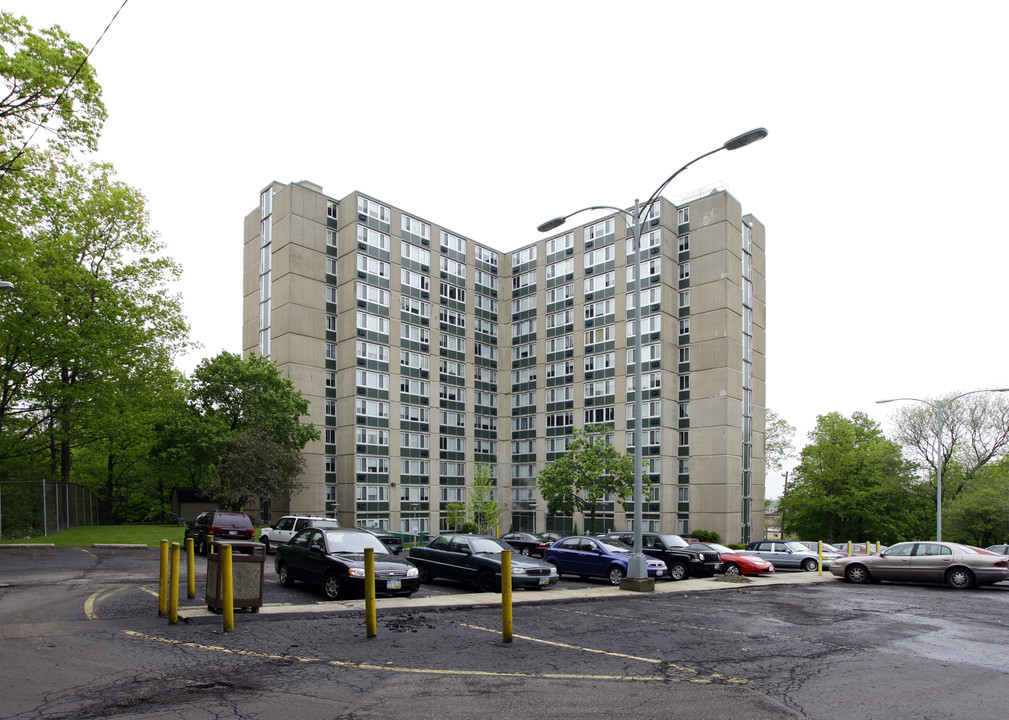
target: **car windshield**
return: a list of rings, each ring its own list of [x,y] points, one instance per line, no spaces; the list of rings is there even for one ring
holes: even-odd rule
[[[597,538],[597,540],[606,552],[615,553],[624,553],[633,552],[633,548],[630,546],[618,540]]]
[[[809,548],[799,542],[795,541],[791,541],[784,543],[786,547],[794,552],[809,552]]]
[[[659,536],[667,547],[688,547],[688,543],[684,539],[678,535],[668,534],[661,534]]]
[[[497,554],[504,550],[513,550],[513,548],[505,542],[495,538],[476,537],[470,539],[471,548],[474,554]]]
[[[730,548],[724,545],[713,543],[708,543],[709,546],[720,554],[725,553],[731,553],[735,552]]]
[[[363,553],[366,548],[373,548],[376,553],[389,554],[389,550],[379,539],[370,533],[360,532],[349,532],[337,530],[326,531],[327,547],[334,553]]]

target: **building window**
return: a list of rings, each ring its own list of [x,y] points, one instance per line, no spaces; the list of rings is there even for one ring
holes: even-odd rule
[[[440,243],[442,250],[453,250],[462,254],[466,254],[466,240],[457,236],[451,234],[443,230],[440,235]]]
[[[401,217],[401,226],[402,230],[425,239],[430,239],[430,224],[415,219],[407,215],[403,214]]]
[[[384,223],[391,223],[391,212],[389,208],[367,198],[358,196],[358,213],[377,220]]]
[[[535,261],[537,257],[537,246],[533,246],[516,252],[512,254],[512,267],[514,268],[529,262]]]
[[[390,236],[362,225],[358,225],[357,236],[357,241],[368,245],[382,251],[388,252],[390,248]]]

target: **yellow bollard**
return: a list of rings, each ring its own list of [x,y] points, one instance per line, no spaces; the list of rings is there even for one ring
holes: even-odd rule
[[[179,596],[180,544],[176,542],[171,543],[170,560],[169,605],[169,610],[168,615],[170,624],[176,624],[178,620]]]
[[[159,616],[165,616],[167,613],[167,589],[168,567],[168,555],[169,541],[163,538],[160,543],[159,591],[158,600],[158,612]]]
[[[211,533],[206,536],[206,549],[209,556],[213,551],[213,547],[214,537]]]
[[[233,576],[232,549],[231,545],[225,544],[220,554],[220,561],[219,572],[221,573],[222,591],[223,631],[228,632],[234,630],[234,599]]]
[[[511,550],[502,550],[501,557],[501,583],[502,605],[502,638],[503,642],[508,643],[512,642],[513,632],[512,591],[511,560]]]
[[[194,542],[193,538],[186,538],[185,542],[187,563],[187,596],[190,600],[196,597],[195,584],[195,563]]]
[[[847,544],[847,555],[851,557],[853,553],[852,548],[852,542],[849,540]]]
[[[818,540],[818,575],[822,577],[823,571],[823,542]]]
[[[372,638],[377,636],[376,598],[375,589],[374,549],[369,547],[364,550],[365,574],[366,627],[366,638]]]

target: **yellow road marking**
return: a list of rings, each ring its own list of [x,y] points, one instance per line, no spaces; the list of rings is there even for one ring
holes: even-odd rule
[[[640,661],[652,664],[669,666],[683,672],[697,675],[698,670],[655,658],[650,658],[579,646],[520,635],[513,635],[513,637],[526,640],[532,642],[590,653]],[[726,682],[744,684],[749,682],[745,679],[734,678],[717,673],[712,673],[710,677]],[[460,623],[462,627],[498,634],[498,630]],[[708,683],[711,680],[699,677],[688,682]]]
[[[290,661],[326,664],[331,666],[401,673],[440,675],[535,679],[608,680],[617,681],[646,681],[677,682],[678,679],[664,676],[587,675],[583,674],[499,672],[449,669],[419,668],[374,665],[369,663],[320,659],[267,653],[245,650],[235,650],[222,647],[155,636],[132,631],[123,631],[129,636],[141,639],[197,649],[261,659]]]
[[[103,601],[118,592],[125,589],[123,586],[103,593],[99,592],[94,593],[87,598],[84,604],[84,613],[88,620],[95,620],[99,619],[95,607],[96,603]],[[158,597],[158,593],[145,586],[128,586],[134,587],[155,597]]]

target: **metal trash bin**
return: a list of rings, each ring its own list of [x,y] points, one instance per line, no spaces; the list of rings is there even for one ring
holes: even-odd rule
[[[263,603],[264,574],[266,554],[264,545],[258,542],[240,541],[213,541],[211,545],[211,552],[207,554],[206,599],[208,610],[215,612],[223,612],[223,579],[220,569],[221,552],[226,545],[232,547],[232,565],[233,603],[234,609],[249,609],[256,614]]]

